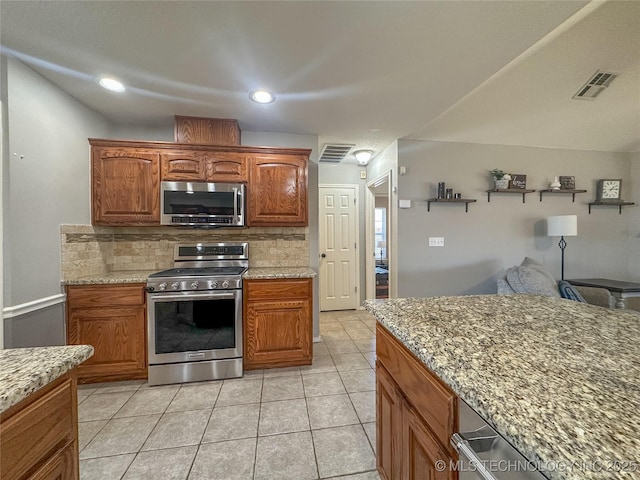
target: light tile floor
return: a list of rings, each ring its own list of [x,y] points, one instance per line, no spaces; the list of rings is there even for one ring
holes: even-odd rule
[[[379,480],[375,467],[375,321],[366,311],[321,312],[320,327],[322,342],[314,344],[314,360],[311,366],[250,371],[241,379],[152,387],[142,381],[82,385],[78,389],[79,410],[80,480],[162,480],[166,479],[213,480],[253,479],[258,480],[297,480],[338,478],[346,480]]]

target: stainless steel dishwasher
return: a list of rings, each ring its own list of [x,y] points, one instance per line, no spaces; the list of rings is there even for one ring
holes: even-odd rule
[[[459,424],[460,432],[453,435],[451,439],[451,443],[458,453],[460,461],[458,466],[459,472],[459,480],[543,480],[548,478],[539,471],[506,440],[494,430],[469,406],[464,401],[460,400],[459,409]]]

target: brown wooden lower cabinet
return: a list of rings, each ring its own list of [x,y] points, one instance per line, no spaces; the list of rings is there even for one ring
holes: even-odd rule
[[[77,421],[77,395],[75,373],[71,371],[10,408],[0,415],[0,479],[5,480],[77,480],[79,476]]]
[[[244,346],[244,370],[264,368],[307,365],[312,363],[312,278],[303,279],[267,279],[245,280],[243,286],[244,304],[243,327]]]
[[[142,379],[147,379],[146,297],[143,284],[126,284],[122,285],[105,285],[67,286],[67,344],[86,344],[94,346],[94,356],[77,367],[78,379],[80,383]]]
[[[385,329],[377,325],[376,400],[377,468],[382,480],[457,480],[457,472],[450,468],[458,458],[455,451],[447,441],[457,429],[457,397]]]

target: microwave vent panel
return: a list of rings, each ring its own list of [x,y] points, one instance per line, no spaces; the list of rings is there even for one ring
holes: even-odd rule
[[[319,162],[338,163],[343,160],[346,156],[355,146],[355,144],[325,144],[322,149],[321,154],[320,152]]]

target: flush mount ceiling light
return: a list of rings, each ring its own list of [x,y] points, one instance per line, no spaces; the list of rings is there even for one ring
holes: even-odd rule
[[[99,85],[108,90],[120,93],[125,91],[125,87],[122,83],[115,79],[106,77],[103,77],[98,80]]]
[[[373,150],[359,150],[354,152],[355,157],[358,162],[358,164],[363,166],[367,165],[373,154]]]
[[[249,92],[249,98],[253,101],[257,103],[264,104],[269,104],[274,102],[276,98],[274,94],[270,92],[263,89],[257,89]]]

